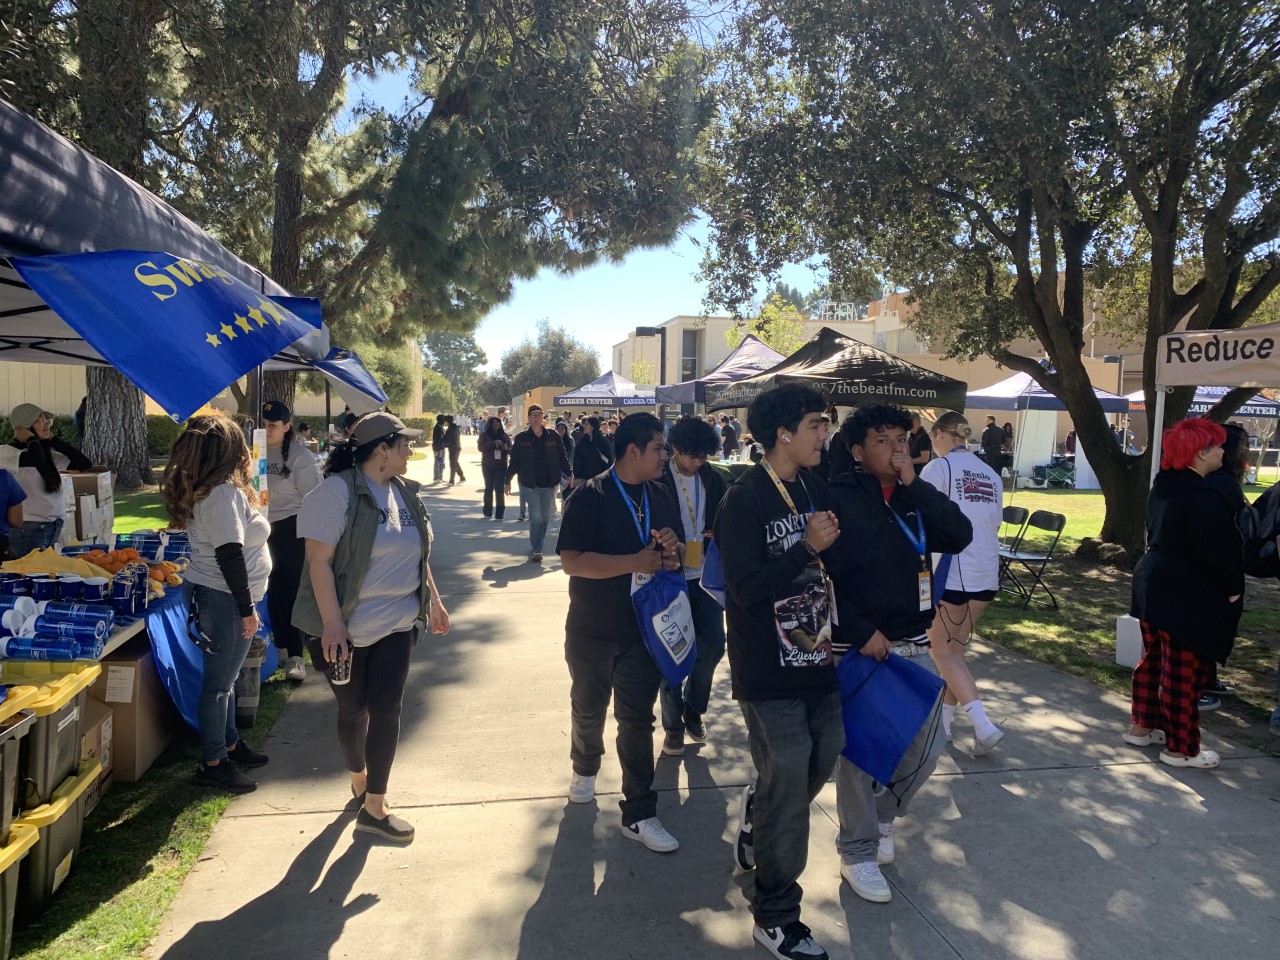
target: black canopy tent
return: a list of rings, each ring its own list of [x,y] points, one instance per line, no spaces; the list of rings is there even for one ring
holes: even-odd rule
[[[907,408],[964,410],[967,386],[964,382],[918,367],[888,353],[824,327],[794,354],[763,373],[732,383],[706,385],[707,410],[744,407],[766,390],[789,383],[800,383],[817,389],[830,403],[841,406],[860,406],[872,403],[890,403]]]
[[[656,390],[656,401],[663,404],[680,404],[705,403],[705,390],[710,384],[733,382],[744,379],[769,369],[786,358],[753,335],[749,333],[736,348],[715,368],[699,378],[667,386],[658,386]]]
[[[271,298],[289,298],[289,292],[239,258],[158,197],[7,102],[0,100],[0,360],[81,365],[105,365],[103,357],[34,293],[7,261],[9,257],[80,253],[121,249],[162,251],[214,265]],[[295,370],[314,369],[313,362],[323,360],[331,350],[328,327],[324,327],[295,342],[264,364],[264,369]],[[382,400],[358,391],[353,385],[325,374],[341,396],[355,409],[374,410]],[[164,344],[157,343],[157,363],[164,363]]]

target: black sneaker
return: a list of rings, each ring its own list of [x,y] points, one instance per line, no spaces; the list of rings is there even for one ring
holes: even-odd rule
[[[248,777],[231,762],[223,761],[215,765],[211,766],[202,762],[198,766],[192,781],[195,785],[217,788],[235,794],[246,794],[255,791],[258,784]]]
[[[1232,696],[1236,695],[1237,691],[1235,687],[1219,680],[1216,680],[1206,685],[1203,692],[1208,695],[1220,696]]]
[[[753,782],[744,787],[741,802],[738,831],[734,846],[734,857],[736,868],[744,873],[755,869],[752,823],[755,786]]]
[[[268,756],[252,748],[241,738],[233,747],[228,749],[228,758],[249,768],[256,768],[266,765],[269,761]]]
[[[691,739],[698,743],[704,743],[706,739],[706,730],[704,722],[700,716],[690,714],[685,717],[685,729]]]
[[[1205,694],[1200,697],[1197,705],[1200,712],[1212,712],[1218,710],[1222,704],[1219,698]]]
[[[395,843],[410,843],[414,838],[414,827],[402,819],[390,813],[383,819],[377,819],[362,806],[357,816],[355,831],[369,833]]]
[[[827,960],[828,954],[813,940],[810,929],[798,920],[782,926],[767,928],[758,925],[754,926],[754,939],[761,944],[780,960]]]
[[[682,732],[676,731],[666,733],[664,739],[661,753],[666,756],[677,757],[684,755],[685,746]]]

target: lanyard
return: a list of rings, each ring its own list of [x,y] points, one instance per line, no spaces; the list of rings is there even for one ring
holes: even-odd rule
[[[698,515],[701,510],[701,487],[700,478],[696,472],[693,478],[694,492],[693,502],[691,502],[685,489],[679,473],[672,461],[669,466],[684,503],[689,512],[691,520],[691,537],[699,537],[702,531],[698,530]]]
[[[651,538],[645,534],[650,528],[651,522],[649,497],[647,486],[643,486],[642,512],[643,522],[642,528],[641,516],[636,513],[634,501],[627,494],[614,468],[609,472],[617,488],[627,507],[641,541],[642,547],[647,547]]]
[[[772,481],[787,506],[794,515],[799,517],[800,513],[796,507],[791,496],[768,460],[764,458],[759,462]],[[808,490],[798,472],[797,479],[809,500],[810,514],[814,512],[812,496]],[[825,577],[826,573],[825,566],[820,556],[816,556],[816,560]]]
[[[886,507],[896,522],[899,528],[907,538],[919,556],[922,564],[922,569],[928,569],[925,529],[921,510],[916,510],[916,531],[914,535],[901,516],[886,502]]]

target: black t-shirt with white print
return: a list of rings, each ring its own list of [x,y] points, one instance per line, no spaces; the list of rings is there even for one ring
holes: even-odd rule
[[[829,626],[829,599],[819,566],[803,543],[809,512],[832,509],[833,501],[826,483],[804,470],[794,482],[784,484],[799,514],[792,513],[763,467],[756,465],[729,488],[717,514],[714,531],[724,570],[727,589],[726,616],[733,694],[739,700],[787,699],[825,694],[837,689]]]
[[[650,530],[670,528],[683,540],[682,527],[675,502],[667,488],[660,481],[649,481],[641,485],[622,484],[631,502],[625,502],[614,481],[612,470],[578,483],[565,505],[556,548],[557,555],[566,550],[611,555],[633,554],[652,540],[648,529],[642,545],[633,504],[642,504],[644,491],[648,491],[650,503]],[[641,635],[631,602],[631,574],[605,579],[593,579],[576,576],[569,577],[569,609],[566,622],[567,633],[614,641],[640,641]]]

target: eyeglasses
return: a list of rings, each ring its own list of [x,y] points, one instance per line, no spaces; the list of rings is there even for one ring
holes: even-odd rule
[[[33,423],[33,425],[42,423],[47,425],[53,422],[53,417],[47,414],[41,414]]]

